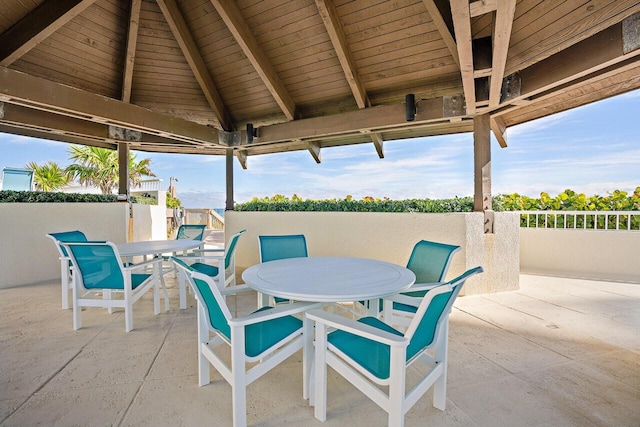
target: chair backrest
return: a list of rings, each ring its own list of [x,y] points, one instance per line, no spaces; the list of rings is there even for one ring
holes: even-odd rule
[[[445,244],[423,240],[415,244],[406,267],[416,274],[416,284],[423,283],[430,283],[443,281],[449,268],[453,254],[460,250],[460,246]]]
[[[70,255],[75,268],[80,274],[75,277],[81,281],[80,284],[86,289],[124,289],[124,274],[122,268],[122,263],[116,247],[113,243],[102,241],[89,241],[85,242],[61,242],[62,246],[66,247]]]
[[[466,272],[456,278],[429,291],[423,298],[405,334],[410,341],[407,351],[407,360],[424,349],[430,347],[434,342],[439,333],[444,321],[448,315],[454,302],[468,278],[483,271],[482,267],[476,267],[466,271]]]
[[[307,257],[308,255],[305,235],[299,234],[297,235],[264,235],[258,236],[259,242],[260,261],[265,262],[282,259],[301,257]]]
[[[16,168],[4,167],[2,173],[2,190],[25,191],[31,191],[33,188],[33,170],[20,168]]]
[[[197,299],[204,310],[206,320],[210,329],[216,330],[223,334],[227,339],[231,340],[231,333],[229,321],[232,317],[223,297],[215,283],[210,277],[194,270],[182,260],[176,257],[171,257],[171,260],[183,271],[193,290]]]
[[[203,236],[206,225],[194,224],[186,224],[180,226],[176,235],[176,240],[182,239],[199,240],[203,240],[204,236]]]
[[[60,244],[62,242],[86,242],[87,239],[84,233],[78,230],[63,232],[55,233],[51,233],[47,234],[47,237],[51,238],[54,242],[62,258],[63,257],[67,257],[68,253],[65,247]]]
[[[237,243],[240,237],[247,230],[242,230],[232,236],[226,246],[225,251],[225,269],[229,268],[233,259],[234,254],[236,249]]]

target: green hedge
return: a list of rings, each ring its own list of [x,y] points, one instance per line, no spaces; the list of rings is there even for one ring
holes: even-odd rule
[[[0,203],[113,203],[118,202],[116,195],[90,194],[51,192],[27,191],[20,191],[2,190],[0,193]],[[133,203],[152,205],[157,205],[157,200],[152,198],[140,197],[132,196],[131,198]]]

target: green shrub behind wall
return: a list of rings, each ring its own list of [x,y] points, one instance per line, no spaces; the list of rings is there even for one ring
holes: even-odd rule
[[[0,203],[114,203],[118,202],[116,195],[90,194],[51,192],[27,191],[22,191],[2,190],[0,193]],[[157,200],[152,198],[147,198],[132,196],[131,198],[133,203],[152,205],[157,205]]]

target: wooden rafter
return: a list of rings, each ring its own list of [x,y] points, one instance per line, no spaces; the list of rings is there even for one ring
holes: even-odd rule
[[[332,0],[316,0],[316,4],[328,33],[335,51],[357,104],[361,109],[371,105],[356,66],[334,5]]]
[[[467,114],[475,114],[476,110],[475,82],[474,77],[472,39],[469,4],[468,0],[451,0],[451,7],[459,59],[460,63],[460,68],[466,104],[466,110]]]
[[[440,11],[434,1],[435,0],[422,0],[433,22],[450,52],[456,64],[460,67],[460,63],[457,45],[449,29],[444,20]]]
[[[498,116],[492,116],[490,119],[490,126],[499,144],[502,148],[506,148],[507,144],[506,125],[502,117]]]
[[[9,66],[26,53],[60,28],[95,2],[97,0],[48,0],[36,7],[32,12],[6,31],[0,37],[0,66]]]
[[[490,108],[496,107],[500,103],[502,83],[506,64],[513,20],[516,4],[516,0],[501,0],[497,5],[494,34],[493,35],[493,47],[492,70],[490,80],[489,103]]]
[[[383,145],[384,141],[381,133],[374,132],[370,134],[374,145],[380,159],[384,159],[384,154]]]
[[[212,5],[214,6],[237,42],[240,46],[247,57],[275,100],[278,104],[288,120],[294,120],[296,113],[296,106],[293,99],[280,80],[272,65],[264,54],[258,43],[243,18],[235,3],[230,1],[211,0]]]
[[[317,142],[313,142],[313,141],[307,143],[308,146],[308,150],[316,162],[316,163],[320,164],[321,162],[321,147],[319,143]]]
[[[229,115],[221,98],[205,63],[199,51],[188,27],[175,1],[176,0],[156,0],[159,6],[186,59],[208,102],[223,129],[227,131],[235,130]]]
[[[159,136],[204,145],[221,145],[218,130],[176,117],[154,112],[136,105],[124,103],[114,99],[91,93],[65,85],[54,83],[42,78],[32,76],[13,70],[0,66],[0,101],[86,120],[118,126]]]
[[[132,0],[131,3],[125,56],[123,77],[122,92],[121,98],[123,102],[130,102],[134,66],[139,24],[140,12],[142,0]]]

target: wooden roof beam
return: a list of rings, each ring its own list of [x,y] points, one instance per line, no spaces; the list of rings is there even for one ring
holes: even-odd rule
[[[92,93],[6,68],[0,66],[0,101],[64,115],[94,122],[109,124],[159,136],[194,143],[224,146],[216,129],[176,117],[154,112],[142,107]]]
[[[213,80],[182,15],[175,0],[156,0],[159,6],[187,61],[207,100],[224,131],[233,131],[234,127],[227,110],[220,96]]]
[[[10,28],[0,35],[0,66],[9,66],[80,13],[93,4],[97,0],[47,0],[40,5]]]
[[[372,107],[360,110],[345,112],[338,115],[323,116],[264,126],[260,127],[260,137],[252,142],[251,147],[298,140],[304,141],[357,133],[379,133],[387,129],[395,129],[424,126],[426,124],[438,122],[448,122],[464,117],[463,112],[451,111],[446,107],[444,98],[421,99],[419,109],[416,114],[415,120],[411,122],[406,122],[406,109],[404,104],[384,105]],[[248,144],[242,143],[238,145],[247,148]]]
[[[384,157],[383,145],[384,141],[382,137],[382,134],[377,132],[373,132],[372,134],[371,132],[371,138],[373,142],[378,155],[380,159],[383,159]]]
[[[499,116],[491,116],[490,119],[490,126],[499,144],[503,148],[507,148],[507,138],[506,129],[507,131],[506,125],[503,119]]]
[[[130,13],[124,64],[122,91],[121,100],[126,103],[130,103],[131,92],[133,77],[133,72],[135,61],[135,54],[136,50],[139,24],[140,12],[142,0],[131,0]]]
[[[328,33],[335,51],[342,67],[344,74],[353,94],[357,104],[360,109],[370,107],[371,104],[361,79],[357,71],[357,67],[353,58],[336,10],[332,0],[316,0],[316,4],[320,14]]]
[[[433,0],[422,0],[433,22],[450,52],[456,64],[460,67],[460,63],[457,45],[453,36],[442,15],[441,11]]]
[[[251,32],[234,2],[217,0],[211,0],[212,4],[216,9],[235,39],[278,104],[288,120],[294,120],[296,115],[296,106],[293,99],[280,80],[272,65],[264,54],[262,49]]]
[[[476,113],[476,102],[472,43],[470,7],[468,0],[451,0],[451,8],[457,47],[460,64],[460,68],[466,104],[466,113],[470,115]]]
[[[512,27],[516,4],[516,0],[503,0],[497,3],[495,26],[493,36],[493,46],[492,69],[490,78],[489,101],[489,107],[495,107],[499,105],[501,98],[501,91],[508,52]]]

